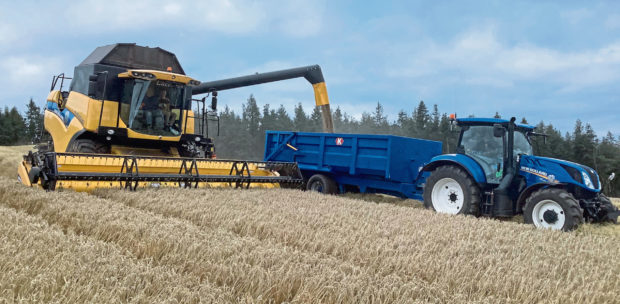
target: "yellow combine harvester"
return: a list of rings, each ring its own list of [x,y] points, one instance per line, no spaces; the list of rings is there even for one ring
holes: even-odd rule
[[[52,190],[64,188],[79,191],[118,187],[134,189],[140,186],[165,187],[278,187],[282,185],[300,185],[303,181],[296,163],[285,163],[214,159],[213,141],[208,135],[208,117],[216,112],[218,91],[282,80],[303,77],[311,83],[314,89],[316,105],[321,108],[325,132],[334,132],[326,89],[321,69],[317,65],[201,83],[185,74],[175,55],[162,49],[138,46],[134,44],[115,44],[97,48],[75,69],[73,79],[60,74],[53,79],[44,114],[44,125],[49,138],[37,146],[38,150],[29,152],[18,168],[18,179],[25,185]],[[206,110],[205,98],[192,100],[192,96],[206,93],[212,95],[211,111]],[[195,113],[192,109],[192,101],[202,103],[202,110]],[[72,79],[68,91],[62,91],[65,79]]]

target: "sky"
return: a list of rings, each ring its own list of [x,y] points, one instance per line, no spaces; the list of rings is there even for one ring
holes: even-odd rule
[[[358,118],[365,112],[372,113],[379,101],[391,121],[401,109],[410,114],[421,99],[431,108],[436,103],[441,113],[455,113],[459,116],[489,117],[498,112],[504,117],[525,117],[532,125],[541,121],[552,124],[563,132],[572,131],[577,119],[590,123],[600,137],[609,131],[620,137],[620,1],[328,1],[318,0],[258,1],[238,0],[216,1],[118,1],[0,1],[0,66],[4,76],[0,78],[0,107],[16,105],[22,112],[30,97],[43,106],[50,88],[52,76],[63,72],[71,76],[74,68],[98,46],[124,42],[165,49],[176,54],[186,73],[195,79],[206,81],[308,65],[319,64],[324,73],[331,104]],[[300,101],[308,113],[315,104],[311,86],[303,78],[220,92],[219,105],[238,111],[251,93],[260,104],[284,105],[292,116],[293,106]]]

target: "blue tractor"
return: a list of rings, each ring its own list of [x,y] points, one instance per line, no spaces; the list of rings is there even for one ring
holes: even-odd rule
[[[620,212],[601,191],[602,187],[597,172],[589,167],[568,161],[538,156],[534,156],[530,138],[541,134],[534,133],[534,127],[528,125],[516,124],[514,116],[511,120],[480,118],[460,118],[453,121],[461,128],[456,153],[435,156],[422,170],[431,173],[425,181],[423,195],[425,206],[442,213],[480,215],[499,217],[511,217],[523,213],[525,222],[533,224],[537,227],[568,231],[574,229],[584,221],[599,222],[616,222]]]

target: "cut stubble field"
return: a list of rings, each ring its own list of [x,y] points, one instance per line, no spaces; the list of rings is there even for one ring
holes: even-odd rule
[[[46,192],[21,186],[14,179],[14,166],[1,173],[0,183],[0,302],[54,302],[71,303],[96,302],[267,303],[271,302],[342,303],[478,302],[483,303],[617,303],[620,286],[620,234],[614,225],[587,225],[572,233],[538,230],[518,222],[436,214],[421,208],[419,202],[372,196],[329,196],[295,190],[153,189],[132,192],[117,190],[99,191],[93,194],[66,192]],[[5,157],[0,146],[2,168],[21,157]]]

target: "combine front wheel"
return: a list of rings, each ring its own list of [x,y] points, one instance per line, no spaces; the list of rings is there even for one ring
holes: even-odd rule
[[[526,204],[524,210],[524,219],[525,223],[533,224],[539,228],[568,231],[576,229],[583,221],[583,212],[573,195],[562,189],[554,188],[545,188],[535,192],[526,200]]]
[[[77,139],[69,146],[68,151],[73,152],[93,154],[109,154],[109,148],[108,146],[93,140],[89,139]]]

